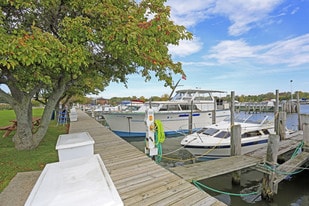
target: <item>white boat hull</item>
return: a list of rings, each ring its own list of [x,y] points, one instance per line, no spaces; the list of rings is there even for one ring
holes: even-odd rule
[[[103,115],[108,125],[112,131],[116,134],[121,137],[145,137],[146,133],[146,126],[144,121],[145,117],[145,112],[137,113],[133,112],[131,113],[104,113]],[[180,111],[182,112],[163,112],[155,113],[154,118],[160,120],[163,125],[166,136],[178,135],[182,133],[188,133],[188,127],[190,112]],[[212,124],[212,111],[206,111],[204,112],[193,112],[192,125],[192,129],[195,130],[202,128],[208,125]],[[216,121],[221,121],[227,117],[228,117],[230,113],[229,110],[216,110]]]
[[[196,145],[184,145],[184,148],[189,151],[189,152],[195,156],[203,156],[204,158],[211,159],[215,159],[230,156],[231,152],[230,142],[230,138],[227,139],[222,141],[218,138],[217,143],[212,142],[214,143],[207,145],[208,146],[202,144]],[[249,138],[246,140],[242,140],[241,145],[242,143],[241,150],[241,154],[245,154],[253,151],[260,148],[268,146],[267,145],[268,139],[268,135],[264,135],[259,137]]]

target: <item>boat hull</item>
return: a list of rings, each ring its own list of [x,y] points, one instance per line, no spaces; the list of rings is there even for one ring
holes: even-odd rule
[[[145,137],[146,133],[145,116],[145,112],[139,113],[107,113],[103,114],[105,120],[108,125],[112,131],[116,134],[121,137]],[[166,136],[175,136],[183,134],[189,132],[188,125],[190,114],[190,112],[163,112],[155,113],[154,117],[158,120],[161,120]],[[205,111],[203,112],[193,112],[192,117],[192,127],[193,131],[197,130],[206,126],[212,124],[212,111]],[[216,113],[216,121],[221,121],[230,115],[229,110],[217,110]]]
[[[210,146],[205,146],[189,145],[183,147],[195,156],[200,156],[207,159],[216,159],[225,157],[229,157],[231,153],[231,149],[230,144],[226,143],[228,144],[221,144],[217,146],[216,145]],[[253,151],[260,148],[267,146],[268,138],[269,137],[265,137],[250,141],[244,142],[242,142],[241,147],[241,153],[242,155]]]

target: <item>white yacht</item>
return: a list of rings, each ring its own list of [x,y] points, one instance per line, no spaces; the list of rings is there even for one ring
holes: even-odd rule
[[[145,103],[135,111],[127,111],[103,113],[104,118],[112,131],[120,137],[144,137],[146,134],[146,127],[144,122],[146,109],[150,107],[154,110],[154,118],[160,120],[162,122],[166,136],[179,135],[182,133],[188,133],[189,129],[189,118],[192,112],[192,130],[195,131],[213,123],[215,121],[221,121],[225,118],[230,115],[230,112],[228,104],[223,104],[222,101],[218,101],[214,98],[213,93],[226,93],[221,91],[194,89],[185,89],[183,90],[178,90],[173,98],[168,101],[154,101]]]

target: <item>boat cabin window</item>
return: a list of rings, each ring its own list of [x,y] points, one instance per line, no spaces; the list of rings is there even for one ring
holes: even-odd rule
[[[195,98],[195,100],[202,101],[212,101],[213,100],[212,96],[208,93],[199,93],[201,94],[197,94]]]
[[[161,111],[179,111],[180,110],[179,105],[164,105],[158,110]]]
[[[205,128],[199,131],[198,132],[198,133],[202,133],[206,135],[213,135],[219,131],[218,129],[210,128]]]
[[[136,111],[142,106],[135,106],[131,105],[129,106],[122,111]]]
[[[179,106],[182,108],[180,109],[185,110],[191,110],[191,105],[188,105],[184,104]],[[193,110],[198,110],[196,105],[193,105]]]
[[[242,133],[242,138],[251,137],[257,136],[261,136],[262,135],[260,131],[256,130],[254,131],[247,132],[243,134]]]
[[[223,131],[219,132],[219,133],[215,135],[215,137],[220,138],[226,138],[230,137],[230,132],[224,131]]]
[[[271,133],[267,130],[269,129],[262,129],[262,130],[265,135],[269,134]]]

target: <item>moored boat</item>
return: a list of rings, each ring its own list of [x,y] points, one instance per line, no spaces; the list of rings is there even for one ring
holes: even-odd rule
[[[220,123],[211,125],[185,137],[181,142],[181,145],[191,153],[196,156],[202,156],[208,159],[213,159],[225,157],[230,156],[231,144],[231,124],[228,118]],[[267,145],[268,139],[269,134],[275,134],[273,120],[268,116],[259,116],[263,118],[258,118],[253,115],[247,115],[243,116],[239,116],[235,118],[234,123],[235,125],[238,124],[241,126],[241,154],[245,154],[252,151]]]
[[[144,122],[146,109],[150,107],[154,110],[154,118],[160,120],[162,122],[166,136],[178,135],[181,133],[189,133],[189,119],[192,112],[192,130],[195,131],[211,124],[214,120],[221,121],[225,118],[230,115],[228,104],[222,104],[222,101],[216,101],[212,93],[225,93],[222,91],[194,89],[185,89],[183,90],[178,90],[173,98],[168,101],[154,101],[143,104],[138,110],[134,111],[111,112],[103,114],[105,120],[112,131],[121,137],[144,137],[146,134],[146,127]],[[215,118],[212,116],[215,112]]]

